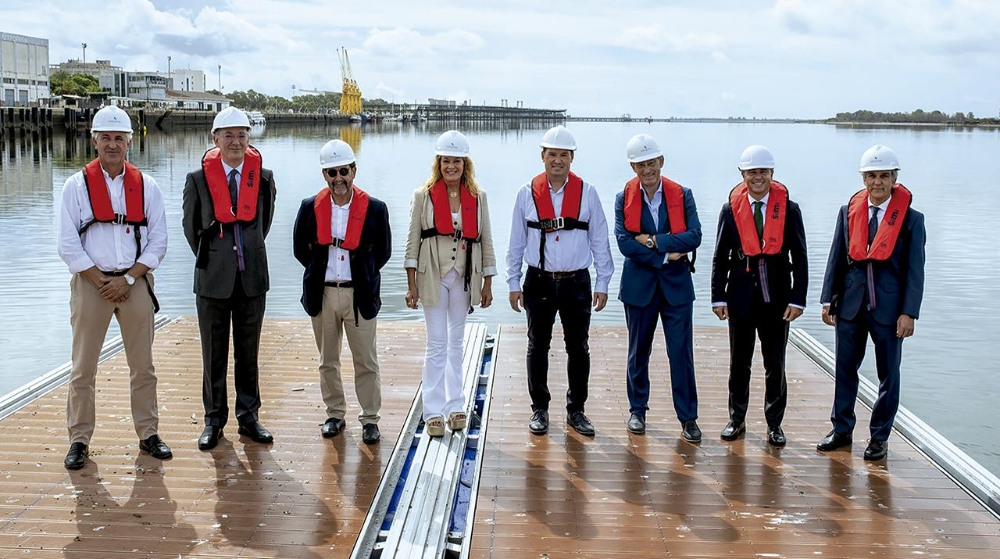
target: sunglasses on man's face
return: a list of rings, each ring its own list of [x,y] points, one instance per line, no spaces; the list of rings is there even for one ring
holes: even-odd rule
[[[330,178],[334,178],[338,175],[338,171],[340,176],[345,177],[349,174],[351,170],[350,167],[342,167],[340,168],[330,168],[326,169],[326,173]]]

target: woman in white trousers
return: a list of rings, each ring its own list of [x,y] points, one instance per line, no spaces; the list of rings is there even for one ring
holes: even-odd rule
[[[473,301],[485,308],[492,304],[492,278],[497,272],[486,194],[477,185],[467,139],[459,132],[452,130],[444,133],[437,139],[430,179],[414,191],[404,261],[408,284],[405,302],[413,310],[422,301],[426,328],[426,347],[422,378],[423,416],[426,434],[433,437],[444,436],[446,419],[451,430],[465,429],[468,418],[462,387],[462,359],[465,322]]]

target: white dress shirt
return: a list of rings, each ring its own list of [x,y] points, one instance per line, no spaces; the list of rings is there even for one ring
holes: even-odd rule
[[[352,277],[350,268],[349,251],[330,245],[329,250],[328,263],[325,276],[325,282],[342,282],[351,281]],[[334,202],[331,195],[330,202],[332,207],[331,216],[331,232],[333,238],[345,239],[351,203],[353,199],[353,190],[350,198],[346,204],[339,206]]]
[[[81,237],[79,233],[81,226],[95,219],[82,170],[68,177],[64,185],[58,219],[58,253],[73,274],[95,267],[106,272],[129,270],[135,263],[136,247],[135,234],[131,224],[93,223]],[[167,229],[162,195],[154,179],[143,172],[144,212],[149,225],[140,227],[142,251],[138,261],[152,270],[156,269],[164,257],[167,249]],[[114,213],[127,214],[124,187],[124,171],[118,177],[111,177],[102,169]]]
[[[594,292],[607,294],[614,267],[610,248],[607,222],[598,193],[592,185],[584,181],[581,197],[579,220],[589,223],[587,230],[560,230],[547,233],[545,252],[545,270],[565,272],[588,268],[593,262],[596,273]],[[538,267],[541,230],[527,227],[527,221],[539,221],[532,195],[532,189],[530,181],[519,189],[513,211],[510,237],[507,254],[507,279],[509,291],[521,292],[522,264]],[[565,185],[556,192],[549,183],[549,190],[555,215],[560,217],[565,193]]]

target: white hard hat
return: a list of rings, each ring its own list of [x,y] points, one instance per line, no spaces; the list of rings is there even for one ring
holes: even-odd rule
[[[576,143],[574,137],[566,127],[561,125],[558,125],[545,132],[539,147],[546,148],[563,149],[572,151],[576,150]]]
[[[470,153],[469,143],[463,134],[455,130],[448,130],[439,136],[436,142],[435,149],[435,154],[441,156],[468,157]]]
[[[642,133],[632,137],[627,144],[627,158],[630,163],[638,163],[657,158],[663,155],[661,150],[656,140],[650,135]]]
[[[251,128],[250,122],[245,112],[235,107],[228,107],[217,113],[214,119],[212,129],[212,134],[220,129],[234,127]]]
[[[320,163],[321,169],[325,169],[344,166],[355,162],[355,155],[350,145],[339,139],[328,141],[321,149],[320,154]]]
[[[774,169],[775,165],[774,158],[770,150],[764,146],[760,145],[751,145],[744,150],[741,155],[738,167],[740,171],[755,169]]]
[[[898,158],[894,151],[887,147],[882,145],[874,145],[864,152],[861,157],[859,169],[860,172],[884,170],[899,170],[900,167]]]
[[[129,115],[125,111],[114,105],[110,105],[101,109],[95,113],[91,129],[94,132],[110,132],[114,131],[125,132],[133,132],[132,125]]]

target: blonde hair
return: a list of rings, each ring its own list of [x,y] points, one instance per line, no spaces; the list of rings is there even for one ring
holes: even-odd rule
[[[475,179],[475,169],[471,157],[464,157],[463,173],[460,179],[460,183],[465,185],[473,197],[479,197],[480,189]],[[430,176],[422,187],[429,191],[431,187],[443,178],[440,169],[442,156],[436,154],[432,164]]]

